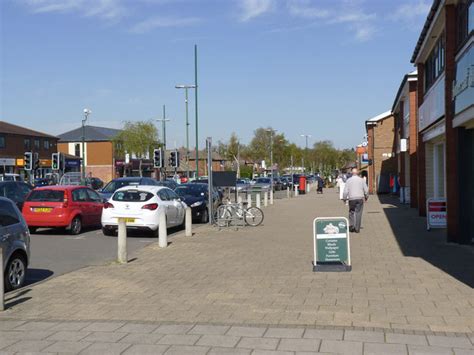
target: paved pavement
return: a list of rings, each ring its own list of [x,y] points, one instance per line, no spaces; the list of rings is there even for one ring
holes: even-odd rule
[[[155,243],[137,252],[135,260],[126,265],[109,264],[84,268],[7,296],[7,311],[0,316],[0,336],[7,351],[30,351],[27,345],[22,349],[19,344],[29,344],[37,351],[55,352],[63,346],[74,346],[73,353],[85,350],[100,353],[104,349],[125,351],[183,353],[187,349],[194,353],[227,353],[222,349],[228,348],[237,353],[263,353],[276,350],[290,353],[304,351],[328,353],[403,354],[441,353],[474,354],[474,254],[473,247],[445,244],[442,231],[425,232],[424,219],[416,216],[415,211],[385,199],[371,198],[365,208],[362,232],[351,238],[353,270],[349,273],[312,273],[312,219],[317,216],[344,216],[347,212],[334,191],[329,190],[323,195],[312,194],[288,200],[282,200],[265,210],[266,218],[262,227],[220,231],[205,227],[199,229],[193,237],[175,236],[168,248],[160,250]],[[32,342],[12,342],[26,334]]]

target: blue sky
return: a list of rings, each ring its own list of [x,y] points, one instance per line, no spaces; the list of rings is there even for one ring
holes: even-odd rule
[[[233,130],[245,144],[252,136],[253,130],[261,126],[272,126],[300,145],[304,145],[303,133],[312,135],[310,142],[326,139],[332,140],[337,147],[351,147],[360,143],[364,135],[364,120],[390,109],[404,74],[414,69],[409,61],[430,6],[431,0],[103,0],[1,0],[1,120],[56,134],[79,127],[84,107],[92,109],[89,124],[120,128],[123,121],[160,118],[163,103],[171,120],[167,127],[168,145],[185,143],[184,92],[174,88],[175,84],[194,82],[193,46],[197,43],[199,52],[199,127],[201,148],[206,136],[226,141]],[[191,136],[194,137],[194,99],[190,99]]]

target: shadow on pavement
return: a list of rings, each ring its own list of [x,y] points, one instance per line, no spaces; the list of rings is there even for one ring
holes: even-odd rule
[[[29,286],[38,282],[40,282],[50,277],[54,274],[53,271],[45,269],[41,269],[29,268],[27,272],[25,286]]]
[[[378,197],[381,203],[384,204],[383,210],[391,226],[391,228],[402,251],[405,256],[421,258],[455,278],[461,282],[471,287],[474,287],[474,248],[471,246],[454,244],[446,242],[446,233],[442,229],[426,231],[426,218],[418,216],[417,210],[405,205],[400,204],[396,197],[388,195],[379,195]]]

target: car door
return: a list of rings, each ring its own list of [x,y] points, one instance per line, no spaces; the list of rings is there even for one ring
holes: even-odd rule
[[[18,242],[26,242],[27,235],[26,232],[26,228],[22,222],[22,219],[20,213],[11,201],[0,200],[0,245],[3,249],[4,267],[8,261],[8,258],[17,246]]]
[[[85,226],[93,224],[92,219],[92,204],[89,200],[89,196],[88,196],[86,188],[79,188],[72,191],[72,199],[75,207],[81,211],[82,220],[82,224]]]
[[[160,189],[157,193],[158,196],[160,200],[159,204],[161,207],[162,205],[165,212],[167,219],[167,226],[170,226],[172,223],[172,212],[170,209],[171,202],[169,200],[169,196],[166,192],[166,189]]]
[[[101,222],[101,218],[103,206],[103,202],[101,196],[96,192],[91,189],[87,189],[87,192],[89,199],[91,215],[91,224],[95,225],[99,225]]]
[[[175,200],[174,192],[170,189],[168,188],[164,188],[166,189],[163,189],[166,194],[168,198],[169,207],[168,208],[168,215],[169,220],[173,226],[176,225],[178,216],[178,209],[176,205],[176,203],[179,201]]]
[[[175,194],[177,193],[170,189],[166,191],[169,195],[173,204],[173,207],[175,211],[175,221],[176,225],[178,225],[182,223],[185,213],[185,209],[184,205],[181,201],[179,195]]]

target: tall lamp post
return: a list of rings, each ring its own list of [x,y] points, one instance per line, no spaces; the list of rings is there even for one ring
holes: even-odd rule
[[[273,168],[273,148],[274,132],[276,132],[276,130],[272,129],[267,129],[266,131],[270,133],[270,155],[271,173],[271,189],[273,192],[273,181],[274,177]]]
[[[195,85],[194,83],[195,89],[195,130],[196,140],[195,144],[196,164],[196,174],[195,178],[198,179],[199,175],[199,163],[198,136],[199,138],[198,131],[198,77],[197,70],[198,66],[197,51],[197,45],[195,45],[194,48],[195,80]]]
[[[188,180],[190,176],[189,169],[189,153],[190,155],[189,146],[189,128],[190,122],[189,124],[188,109],[188,90],[190,89],[194,89],[197,87],[194,85],[176,85],[175,88],[178,89],[184,89],[185,91],[185,103],[186,123],[186,154],[187,172],[187,176]]]
[[[89,109],[85,108],[83,111],[84,113],[84,117],[82,120],[82,180],[84,184],[85,182],[85,176],[86,178],[85,169],[85,124],[88,118],[88,116],[93,112]]]
[[[312,137],[310,136],[312,135],[305,134],[301,134],[301,137],[305,137],[305,154],[307,157],[308,147],[308,138]],[[305,169],[304,166],[304,157],[303,159],[303,163],[302,161],[303,165],[302,163],[303,172],[303,174]]]
[[[163,154],[167,155],[166,154],[166,122],[170,121],[170,119],[167,119],[166,116],[166,107],[167,106],[163,105],[163,118],[155,120],[158,122],[161,122],[162,124],[162,129],[163,149]],[[166,178],[166,158],[165,160],[165,166],[161,169],[164,169],[164,178],[162,175],[162,180],[165,180]]]

